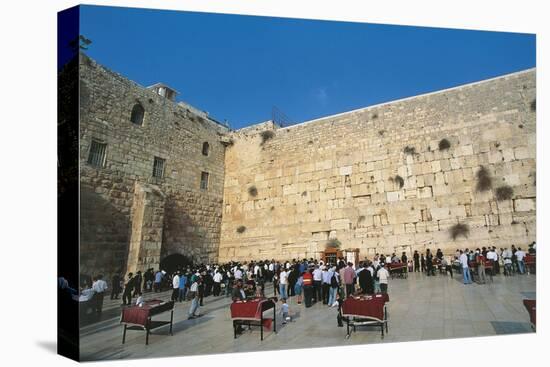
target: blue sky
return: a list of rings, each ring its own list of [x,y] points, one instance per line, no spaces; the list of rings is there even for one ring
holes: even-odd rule
[[[535,35],[527,34],[474,31],[262,17],[107,7],[81,6],[81,33],[93,41],[87,54],[109,68],[144,86],[163,81],[180,92],[178,98],[208,112],[219,121],[227,120],[234,129],[271,119],[273,106],[277,106],[295,123],[301,122],[401,98],[451,87],[529,68],[535,66]]]

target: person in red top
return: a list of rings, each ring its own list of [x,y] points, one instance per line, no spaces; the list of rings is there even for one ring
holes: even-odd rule
[[[486,259],[484,255],[477,248],[476,253],[476,261],[478,269],[479,283],[481,284],[485,284],[486,282],[485,265]]]
[[[353,268],[353,264],[350,262],[348,262],[347,266],[344,271],[344,281],[346,288],[346,296],[349,297],[354,293],[355,289],[355,280],[356,274],[354,269]]]
[[[308,269],[302,274],[303,282],[303,287],[305,303],[305,307],[308,308],[312,306],[313,284],[313,280],[312,269]]]

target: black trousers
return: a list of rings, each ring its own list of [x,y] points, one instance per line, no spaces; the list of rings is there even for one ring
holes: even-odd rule
[[[414,265],[414,271],[416,272],[420,272],[420,264],[419,262],[415,262]]]
[[[221,287],[220,283],[218,283],[214,282],[213,289],[213,295],[215,296],[219,296],[221,288]]]
[[[131,290],[128,289],[127,291],[125,288],[122,299],[123,300],[123,304],[131,305],[132,295],[132,294]]]
[[[386,292],[387,294],[387,289],[388,285],[383,283],[380,283],[380,287],[381,293],[385,294]]]
[[[330,284],[327,283],[323,283],[322,286],[322,296],[323,304],[328,304],[329,292]]]
[[[316,302],[321,300],[322,298],[322,282],[320,281],[314,281],[313,284],[313,298],[315,301]]]
[[[94,311],[99,314],[102,312],[103,303],[104,299],[104,292],[100,292],[102,293],[96,293],[94,296],[94,300],[95,302],[94,307]]]
[[[305,307],[308,308],[312,306],[313,287],[310,285],[303,287],[304,297],[305,303]]]
[[[113,287],[112,291],[111,292],[111,297],[110,295],[111,300],[114,299],[118,299],[120,292],[120,291],[119,287]]]
[[[173,301],[177,301],[179,297],[179,287],[177,288],[173,288],[171,299]]]
[[[352,295],[354,291],[354,284],[346,284],[346,296],[348,297]]]

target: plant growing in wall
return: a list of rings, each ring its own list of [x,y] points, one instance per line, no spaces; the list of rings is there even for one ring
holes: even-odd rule
[[[440,151],[448,150],[449,149],[451,145],[449,141],[450,140],[445,139],[440,140],[439,144],[438,145]]]
[[[340,248],[341,244],[341,243],[338,239],[334,238],[327,241],[326,247],[329,248]]]
[[[456,240],[457,237],[462,236],[466,238],[468,237],[469,233],[469,226],[465,224],[461,223],[460,223],[453,225],[450,229],[450,235],[453,240]]]
[[[255,186],[251,186],[248,188],[248,192],[250,196],[255,197],[257,196],[258,192],[257,188]]]
[[[416,154],[416,150],[415,148],[410,146],[406,146],[403,151],[405,154],[410,155],[414,155]]]
[[[372,114],[372,119],[374,120],[378,118],[378,112],[377,114],[376,112]]]
[[[536,99],[535,99],[531,102],[530,107],[532,112],[536,112]]]
[[[510,200],[512,198],[513,194],[513,190],[510,186],[506,185],[499,187],[495,190],[495,195],[498,201]]]
[[[237,233],[242,233],[246,231],[246,227],[241,225],[242,226],[239,226],[236,230]]]
[[[263,145],[268,141],[274,138],[275,134],[274,131],[270,130],[265,130],[260,133],[260,136],[262,140],[260,144],[261,145]]]
[[[476,174],[477,179],[476,190],[479,192],[486,191],[492,188],[492,179],[490,175],[488,170],[483,166],[482,165]]]
[[[396,175],[393,179],[394,182],[398,185],[400,189],[403,188],[404,184],[404,180],[400,175]]]

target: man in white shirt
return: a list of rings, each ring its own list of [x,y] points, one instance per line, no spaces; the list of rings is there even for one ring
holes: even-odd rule
[[[223,278],[223,276],[216,268],[213,278],[213,283],[214,281],[213,288],[213,295],[215,296],[219,296],[220,294],[221,286],[221,282]]]
[[[493,270],[492,269],[492,274],[498,273],[498,256],[494,248],[490,247],[489,248],[486,254],[486,259],[489,260],[487,261],[492,260]]]
[[[287,292],[288,276],[288,272],[284,269],[282,269],[279,275],[279,286],[280,296],[283,298],[287,298]]]
[[[518,269],[521,275],[525,273],[525,267],[524,262],[523,260],[525,256],[525,252],[518,247],[518,249],[515,253],[517,261]]]
[[[314,302],[321,301],[322,297],[322,271],[318,265],[315,265],[315,266],[312,276],[313,274],[313,296]]]
[[[200,281],[201,283],[201,278],[197,277],[191,286],[189,292],[191,292],[192,296],[192,301],[188,316],[188,319],[192,319],[200,315],[195,314],[198,310],[199,306],[199,294],[198,289]]]
[[[242,280],[243,273],[241,269],[238,266],[234,272],[235,281],[236,280]]]
[[[464,284],[471,284],[472,282],[469,269],[468,260],[468,255],[461,250],[460,253],[459,260],[461,264],[463,272],[463,278]]]
[[[173,291],[171,299],[173,301],[177,301],[179,296],[179,282],[180,278],[179,276],[179,272],[178,270],[175,274],[174,272],[173,280],[172,278]]]
[[[381,293],[387,293],[389,272],[388,271],[385,267],[381,267],[378,271],[377,273],[378,279],[380,286]]]
[[[103,305],[104,295],[104,294],[108,287],[107,288],[107,283],[102,279],[103,277],[102,275],[98,275],[95,279],[92,286],[92,290],[94,291],[94,301],[95,299],[94,309],[97,314],[101,314]]]

